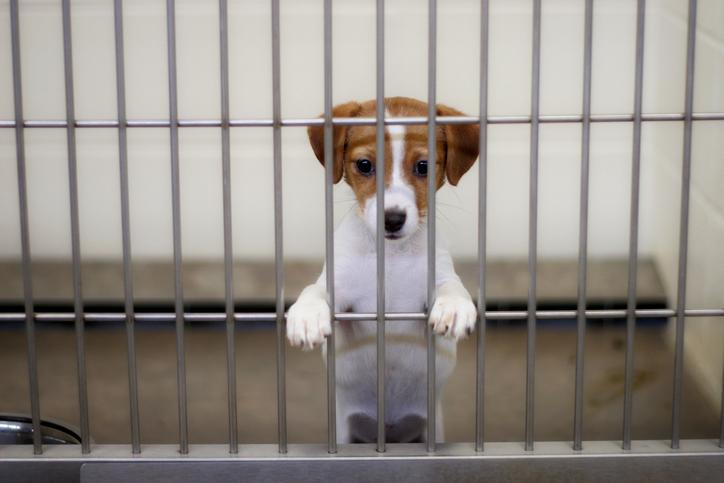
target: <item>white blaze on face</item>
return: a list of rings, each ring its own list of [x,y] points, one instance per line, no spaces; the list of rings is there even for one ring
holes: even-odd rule
[[[390,139],[393,160],[392,169],[392,177],[389,189],[396,187],[407,187],[403,184],[402,171],[402,165],[404,161],[405,139],[406,126],[400,125],[393,125],[386,128]]]
[[[400,238],[405,238],[416,231],[419,221],[414,191],[405,178],[403,174],[405,155],[405,140],[406,130],[404,125],[393,125],[386,128],[387,134],[389,138],[392,155],[392,168],[391,177],[387,182],[384,197],[385,210],[403,211],[406,215],[406,220],[402,228],[395,234]],[[375,196],[371,196],[365,204],[364,218],[369,228],[374,232],[376,231],[377,201]],[[388,111],[385,117],[392,117]],[[386,163],[391,162],[387,158]]]

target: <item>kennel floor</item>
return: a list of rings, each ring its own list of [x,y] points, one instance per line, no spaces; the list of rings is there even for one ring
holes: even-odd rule
[[[87,324],[86,342],[91,435],[96,443],[126,443],[130,441],[126,347],[126,335],[122,324]],[[491,323],[487,329],[485,388],[485,436],[487,441],[522,441],[524,436],[526,330],[523,323]],[[271,324],[247,323],[236,325],[238,433],[241,443],[272,443],[276,441],[276,331]],[[222,324],[193,324],[186,328],[186,346],[190,443],[222,443],[227,441],[226,337]],[[572,439],[576,336],[575,321],[539,321],[537,344],[535,438],[540,441],[568,441]],[[621,438],[624,383],[625,326],[619,322],[589,322],[586,339],[584,414],[584,440],[616,440]],[[175,335],[172,324],[138,324],[136,335],[142,442],[147,443],[175,443],[178,439]],[[632,431],[634,439],[667,439],[670,435],[674,356],[667,341],[667,321],[639,323],[636,332]],[[41,417],[78,425],[75,337],[71,324],[39,324],[37,332]],[[320,351],[306,352],[287,346],[287,402],[289,442],[324,442],[326,437],[326,401],[325,370]],[[457,366],[443,394],[446,441],[473,441],[474,437],[475,346],[473,337],[460,343]],[[29,413],[25,335],[21,324],[0,326],[0,412]],[[685,369],[682,415],[682,438],[712,438],[718,435],[719,419],[718,407],[706,398],[694,375]],[[489,293],[494,299],[497,294],[512,294],[508,302],[514,305],[525,298],[527,279],[524,263],[504,262],[489,266]],[[589,293],[605,300],[619,299],[625,292],[626,262],[591,263]],[[542,304],[574,292],[576,263],[545,263],[538,270]],[[109,287],[119,287],[119,266],[84,265],[84,283],[90,302],[108,297]],[[223,277],[218,278],[218,267],[191,265],[185,268],[185,284],[190,302],[209,296],[193,287],[223,288]],[[63,264],[36,267],[35,280],[39,298],[48,294],[68,295]],[[258,297],[269,290],[268,270],[248,265],[237,267],[240,296]],[[152,299],[164,291],[168,279],[152,266],[137,270],[139,299]],[[639,271],[640,295],[651,300],[662,300],[662,287],[653,265],[644,260]],[[318,267],[290,266],[287,280],[290,299]],[[16,267],[0,263],[0,293],[13,295],[18,281]],[[465,283],[474,287],[475,265],[458,264],[458,270]],[[157,276],[156,282],[143,278],[144,269]]]

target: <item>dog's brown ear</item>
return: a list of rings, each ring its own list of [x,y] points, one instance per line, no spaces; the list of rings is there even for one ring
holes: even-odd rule
[[[448,180],[453,186],[457,185],[461,177],[472,167],[479,155],[479,125],[444,125],[445,143],[445,173]],[[437,116],[464,116],[464,114],[450,107],[441,104],[437,104]]]
[[[333,126],[333,155],[334,161],[333,172],[333,180],[335,184],[340,181],[343,175],[343,167],[344,153],[346,146],[348,126]],[[324,151],[324,126],[309,126],[308,133],[309,140],[315,155],[322,165],[325,166]],[[347,103],[341,104],[334,107],[332,113],[333,117],[356,117],[361,109],[361,105],[357,102],[352,101]]]

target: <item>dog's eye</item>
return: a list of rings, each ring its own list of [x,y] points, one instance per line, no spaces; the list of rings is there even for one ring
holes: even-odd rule
[[[427,160],[421,160],[417,162],[416,162],[414,166],[413,167],[413,172],[416,176],[421,177],[426,177],[427,175]]]
[[[356,163],[357,168],[361,174],[365,176],[371,176],[374,172],[374,167],[369,159],[358,159]]]

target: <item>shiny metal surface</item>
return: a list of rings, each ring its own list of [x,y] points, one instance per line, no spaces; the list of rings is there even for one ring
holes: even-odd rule
[[[90,430],[85,349],[85,320],[83,316],[84,307],[82,291],[81,251],[80,238],[80,215],[76,139],[73,65],[71,21],[71,7],[70,0],[62,0],[62,13],[65,93],[67,148],[71,241],[73,301],[75,315],[76,349],[76,355],[78,386],[78,398],[80,418],[81,433],[83,437],[83,453],[91,451],[88,443],[90,436]]]
[[[681,184],[681,195],[679,233],[679,243],[676,320],[675,361],[673,380],[672,425],[672,431],[671,442],[672,448],[678,448],[680,443],[680,419],[683,382],[685,311],[687,294],[687,277],[688,255],[689,225],[689,204],[691,181],[692,149],[693,126],[692,117],[694,98],[694,80],[697,24],[697,0],[689,0],[688,17],[685,104],[685,112]]]
[[[533,42],[532,51],[531,101],[530,152],[528,234],[528,268],[529,278],[527,331],[526,370],[525,434],[525,449],[530,451],[534,449],[535,381],[536,333],[537,323],[536,313],[537,305],[538,214],[539,128],[540,93],[541,21],[541,0],[533,0],[532,36]]]
[[[637,4],[636,29],[636,57],[634,99],[633,150],[632,155],[629,227],[629,262],[627,294],[627,326],[625,364],[622,444],[624,449],[629,449],[632,437],[631,427],[633,396],[634,344],[636,317],[638,258],[640,178],[642,114],[644,60],[645,22],[646,0],[638,0]]]
[[[80,444],[81,440],[80,431],[68,425],[52,421],[44,420],[40,420],[40,433],[36,433],[33,423],[32,417],[22,415],[10,414],[0,414],[0,445],[28,445],[33,444],[37,434],[41,435],[42,444]]]
[[[19,6],[17,0],[10,0],[11,41],[14,100],[16,157],[20,234],[24,316],[27,350],[30,405],[34,430],[34,454],[42,454],[42,444],[40,436],[40,410],[37,353],[32,275],[27,184],[24,129],[23,124],[24,115],[23,111],[22,78],[21,71],[19,19]]]
[[[476,333],[476,363],[475,384],[476,388],[475,413],[475,451],[484,451],[485,407],[485,361],[486,311],[487,233],[487,187],[488,165],[488,128],[487,124],[488,106],[489,22],[489,0],[481,0],[480,70],[480,77],[479,94],[480,98],[479,113],[480,118],[478,176],[478,266],[478,296],[477,305],[478,317]]]
[[[386,302],[384,217],[384,210],[377,209],[376,232],[377,320],[376,354],[377,360],[377,452],[384,452],[386,448],[385,403],[385,372],[386,368],[385,337],[385,310]],[[376,32],[377,36],[376,51],[376,149],[377,171],[385,174],[385,143],[384,66],[385,51],[384,20],[384,0],[376,0]],[[378,207],[384,207],[384,176],[378,176],[376,180],[376,201]]]
[[[173,242],[174,276],[174,296],[177,354],[177,397],[179,421],[179,451],[184,454],[188,452],[189,439],[188,428],[188,412],[185,343],[185,330],[183,314],[183,308],[184,298],[183,294],[181,220],[181,201],[178,120],[178,104],[177,81],[175,0],[166,0],[166,9],[167,55],[169,92],[170,146],[172,190],[172,220]]]
[[[274,228],[275,290],[276,312],[272,320],[276,320],[277,336],[277,351],[276,355],[277,373],[277,407],[278,449],[279,453],[286,453],[287,447],[286,376],[286,342],[285,338],[286,328],[286,321],[284,311],[284,274],[283,251],[284,243],[282,185],[282,152],[281,107],[281,64],[280,41],[280,0],[272,0],[271,5],[272,66],[273,109],[273,142]]]
[[[332,94],[332,0],[324,0],[324,146],[325,172],[325,247],[326,283],[330,313],[334,313],[335,308],[334,209],[333,170],[334,166],[333,127],[331,120],[333,115]],[[336,376],[335,321],[332,319],[331,332],[326,338],[327,358],[327,378],[328,452],[333,453],[337,452],[336,421]]]
[[[429,0],[428,7],[428,117],[427,129],[428,137],[428,185],[427,202],[428,206],[427,225],[427,306],[428,315],[432,308],[435,300],[436,286],[436,177],[437,160],[436,122],[437,44],[437,0]],[[436,443],[436,337],[431,325],[427,324],[426,338],[427,342],[427,425],[426,444],[428,452],[434,452]]]
[[[221,144],[222,152],[223,220],[224,256],[226,331],[227,345],[227,384],[229,449],[230,453],[238,453],[236,362],[234,309],[233,246],[232,222],[231,179],[231,153],[229,120],[230,100],[229,86],[228,7],[227,0],[219,0],[219,22],[221,115],[222,119]]]
[[[587,301],[588,263],[588,236],[589,188],[590,132],[592,68],[593,20],[593,0],[586,0],[585,8],[583,98],[582,106],[583,118],[582,126],[579,222],[578,269],[577,312],[577,339],[574,404],[573,449],[581,450],[583,435],[583,410],[586,318],[585,313]]]
[[[376,453],[374,444],[340,445],[338,455],[326,453],[326,444],[290,445],[288,454],[279,454],[277,445],[240,445],[240,455],[229,455],[227,445],[194,445],[192,455],[180,455],[175,445],[146,445],[142,455],[133,455],[126,445],[100,445],[89,455],[79,455],[77,448],[67,445],[49,447],[45,455],[36,458],[28,446],[0,446],[0,472],[5,478],[3,483],[11,483],[41,478],[51,470],[56,481],[101,481],[105,483],[131,481],[246,481],[394,481],[398,482],[447,481],[461,482],[486,480],[500,482],[539,481],[618,481],[640,481],[643,474],[648,481],[715,481],[724,471],[724,451],[708,440],[683,440],[681,450],[672,450],[667,441],[634,441],[631,452],[623,451],[617,441],[587,441],[583,451],[575,453],[567,442],[537,442],[535,452],[525,452],[519,443],[487,443],[485,453],[476,453],[470,444],[439,444],[434,458],[417,444],[391,444],[385,453]]]
[[[119,175],[121,198],[121,211],[124,305],[126,316],[126,327],[128,358],[129,399],[131,426],[131,437],[133,452],[140,453],[140,446],[141,442],[137,368],[136,363],[135,331],[132,258],[130,226],[130,200],[129,189],[127,132],[126,121],[125,70],[125,59],[123,37],[123,19],[122,0],[114,0],[114,24],[116,67],[116,81],[118,124]]]

